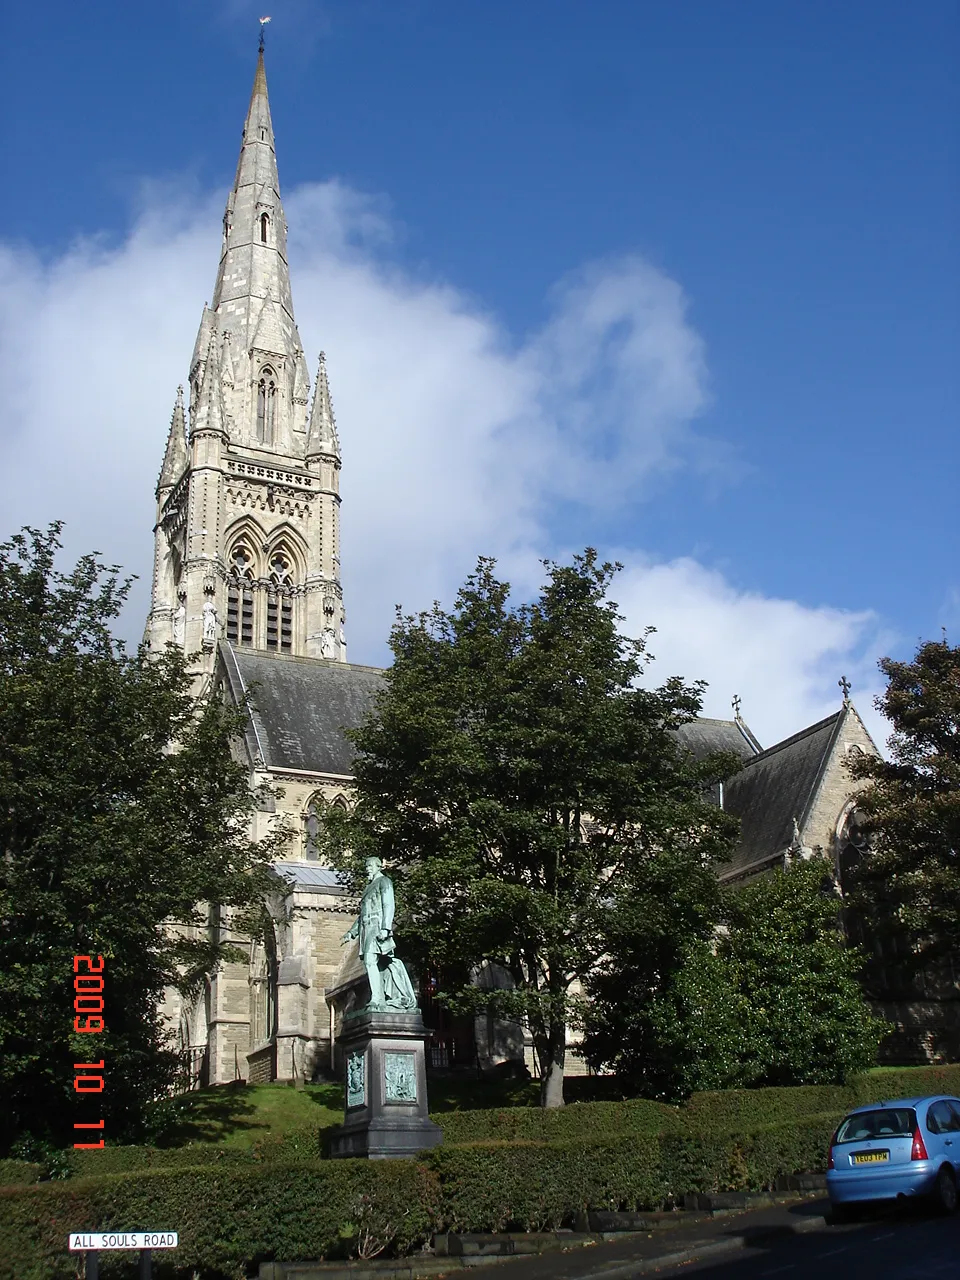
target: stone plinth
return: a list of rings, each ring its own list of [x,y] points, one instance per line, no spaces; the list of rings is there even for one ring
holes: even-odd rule
[[[347,1016],[337,1040],[343,1054],[345,1083],[345,1122],[332,1133],[330,1154],[334,1157],[355,1157],[375,1159],[408,1157],[442,1142],[442,1130],[429,1119],[425,1067],[425,1044],[431,1032],[424,1026],[420,1012],[362,1012]]]

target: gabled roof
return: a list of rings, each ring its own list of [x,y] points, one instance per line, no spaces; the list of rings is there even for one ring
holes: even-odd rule
[[[702,717],[679,726],[676,732],[682,744],[699,760],[716,753],[723,752],[734,753],[745,761],[755,756],[760,749],[759,744],[745,724],[737,720],[722,720]]]
[[[724,879],[751,867],[757,868],[783,854],[792,842],[794,818],[802,831],[844,719],[846,707],[838,712],[756,755],[746,763],[743,769],[724,784],[724,809],[741,819],[740,841],[731,862],[722,869]]]
[[[298,770],[345,777],[352,775],[354,750],[342,731],[358,727],[365,719],[384,681],[380,669],[328,660],[245,650],[223,642],[221,646],[221,664],[234,701],[239,705],[249,693],[252,713],[246,743],[253,763],[260,761],[267,768]]]

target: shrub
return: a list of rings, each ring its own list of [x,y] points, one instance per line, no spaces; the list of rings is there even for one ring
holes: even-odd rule
[[[665,1190],[659,1166],[659,1140],[654,1136],[638,1142],[633,1138],[591,1142],[545,1143],[524,1142],[476,1144],[436,1148],[424,1160],[439,1178],[441,1202],[440,1229],[458,1231],[544,1230],[572,1221],[577,1212],[590,1208],[631,1209],[656,1207],[663,1201]]]
[[[945,1093],[960,1097],[960,1064],[914,1068],[891,1068],[877,1070],[855,1078],[850,1082],[852,1098],[850,1105],[855,1106],[870,1102],[938,1093]]]
[[[694,1094],[680,1110],[685,1129],[697,1131],[731,1130],[752,1131],[765,1126],[784,1124],[813,1115],[836,1114],[839,1120],[845,1110],[856,1104],[851,1090],[845,1086],[816,1085],[795,1087],[775,1087],[747,1090],[728,1090]]]
[[[178,1230],[181,1240],[174,1259],[177,1273],[188,1277],[197,1270],[210,1280],[241,1280],[248,1268],[275,1257],[291,1261],[408,1252],[428,1238],[439,1216],[435,1179],[424,1167],[411,1161],[374,1162],[352,1160],[324,1163],[272,1164],[249,1168],[225,1165],[214,1169],[161,1170],[78,1179],[63,1183],[0,1191],[0,1234],[6,1243],[0,1261],[1,1280],[44,1280],[74,1273],[74,1262],[65,1249],[69,1230]],[[121,1254],[100,1259],[103,1276],[119,1275],[130,1259]]]
[[[788,1175],[822,1171],[825,1165],[829,1142],[836,1125],[837,1115],[828,1114],[777,1125],[770,1125],[748,1132],[715,1130],[697,1133],[667,1134],[661,1140],[661,1168],[669,1200],[679,1203],[690,1192],[759,1191],[772,1189],[777,1179]]]
[[[38,1182],[44,1174],[44,1166],[40,1163],[16,1159],[0,1159],[0,1187],[5,1187],[30,1184]]]
[[[70,1154],[70,1160],[74,1173],[79,1177],[98,1177],[112,1174],[144,1172],[149,1169],[184,1169],[210,1165],[252,1165],[253,1157],[249,1151],[197,1144],[179,1148],[158,1148],[138,1145],[106,1146],[102,1150],[75,1151]]]
[[[432,1117],[443,1129],[445,1143],[454,1144],[489,1141],[553,1142],[620,1134],[654,1135],[678,1127],[681,1122],[677,1109],[644,1098],[621,1102],[596,1102],[573,1104],[560,1109],[548,1110],[536,1107],[515,1107],[494,1111],[463,1111],[438,1113]]]

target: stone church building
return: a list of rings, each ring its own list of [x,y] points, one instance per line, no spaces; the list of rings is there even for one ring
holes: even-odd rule
[[[323,354],[312,386],[294,314],[274,137],[261,51],[245,122],[234,186],[227,200],[219,265],[211,303],[204,308],[188,373],[188,394],[177,393],[158,483],[152,599],[145,637],[155,649],[171,643],[201,654],[199,677],[203,690],[220,689],[237,704],[250,695],[253,707],[242,746],[253,787],[266,781],[281,797],[254,817],[255,834],[263,834],[281,814],[293,832],[288,853],[276,866],[288,889],[270,904],[275,931],[264,946],[237,938],[250,955],[247,963],[225,965],[194,1004],[171,995],[166,1006],[194,1083],[312,1079],[331,1071],[336,1021],[357,997],[362,981],[356,947],[340,947],[354,907],[334,872],[320,863],[315,842],[317,798],[349,803],[352,761],[343,729],[360,723],[382,681],[380,670],[347,662],[339,525],[341,451]],[[683,728],[682,739],[696,753],[733,749],[744,761],[741,770],[718,790],[717,802],[742,819],[741,843],[724,876],[743,880],[818,847],[840,865],[851,834],[851,784],[843,766],[851,752],[877,750],[847,696],[835,714],[764,750],[736,711],[731,720],[701,719]],[[485,1067],[531,1055],[521,1033],[479,1020],[449,1020],[432,1004],[428,982],[420,989],[427,1022],[434,1027],[433,1065]]]

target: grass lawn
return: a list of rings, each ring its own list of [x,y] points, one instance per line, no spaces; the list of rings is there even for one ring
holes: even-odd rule
[[[182,1095],[176,1101],[182,1117],[164,1139],[165,1146],[179,1146],[195,1142],[209,1143],[236,1149],[248,1149],[264,1138],[276,1138],[289,1131],[307,1127],[324,1128],[343,1122],[343,1087],[335,1084],[318,1084],[295,1088],[287,1084],[237,1085],[212,1087]],[[539,1083],[525,1080],[478,1080],[468,1077],[431,1080],[428,1088],[431,1112],[537,1105],[539,1095]]]
[[[308,1127],[324,1128],[342,1122],[343,1087],[328,1084],[308,1085],[300,1089],[284,1084],[223,1086],[196,1091],[178,1098],[182,1117],[163,1145],[179,1146],[194,1142],[209,1143],[235,1149],[249,1149],[264,1138],[278,1137],[291,1130]]]

